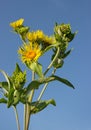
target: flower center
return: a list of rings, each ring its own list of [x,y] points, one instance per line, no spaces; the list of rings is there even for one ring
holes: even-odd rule
[[[36,52],[35,52],[32,50],[26,53],[26,58],[30,59],[34,59],[36,56]]]

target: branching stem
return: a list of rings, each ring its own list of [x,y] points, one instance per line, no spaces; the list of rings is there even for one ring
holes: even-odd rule
[[[53,64],[56,60],[58,58],[60,51],[60,49],[59,46],[57,52],[55,56],[51,62],[47,69],[44,73],[45,76],[47,73],[53,65]],[[48,83],[46,83],[43,88],[37,100],[39,101],[44,93],[48,85]],[[52,73],[52,75],[56,72],[56,68],[55,67]]]

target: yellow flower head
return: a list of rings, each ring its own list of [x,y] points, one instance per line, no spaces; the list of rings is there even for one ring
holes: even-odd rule
[[[38,43],[34,42],[36,43],[34,43],[30,42],[26,44],[25,42],[23,45],[23,47],[19,48],[18,52],[21,56],[21,59],[23,63],[25,63],[29,64],[29,63],[37,61],[40,56],[41,56],[42,52],[40,46],[39,47]]]
[[[14,28],[14,29],[23,25],[24,19],[22,19],[22,18],[18,20],[10,23],[10,26]]]
[[[54,37],[50,36],[50,37],[46,35],[45,35],[43,39],[43,42],[46,44],[55,44],[56,41]]]
[[[29,32],[27,35],[28,40],[31,41],[35,41],[39,39],[42,39],[44,37],[44,33],[40,30],[38,30],[34,32]]]
[[[31,32],[29,32],[27,34],[27,39],[32,42],[36,41],[34,42],[38,41],[42,41],[41,42],[44,46],[48,46],[52,44],[55,44],[56,41],[54,37],[49,37],[49,36],[44,34],[43,31],[39,30]]]

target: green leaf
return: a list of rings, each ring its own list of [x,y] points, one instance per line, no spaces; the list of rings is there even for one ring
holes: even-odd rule
[[[22,72],[22,71],[19,66],[17,62],[16,65],[14,73]]]
[[[78,32],[72,33],[70,31],[70,33],[66,35],[66,36],[68,40],[68,42],[71,42],[74,38],[77,33]]]
[[[8,94],[7,99],[8,97],[7,106],[8,108],[13,105],[14,99],[14,95],[13,97],[14,92],[14,88],[11,88]]]
[[[66,79],[64,78],[59,77],[55,75],[45,78],[44,77],[37,80],[32,81],[27,87],[26,90],[26,94],[31,93],[29,92],[33,89],[38,89],[40,85],[46,83],[57,80],[57,81],[61,81],[59,82],[63,83],[68,86],[74,89],[74,87],[72,83]]]
[[[15,90],[13,96],[14,96],[14,100],[13,105],[15,105],[19,103],[20,99],[20,92],[17,90]]]
[[[32,62],[34,63],[31,63],[29,67],[32,69],[30,70],[33,70],[39,77],[43,77],[42,69],[42,65],[37,62]]]
[[[55,80],[57,80],[61,82],[70,87],[74,89],[75,88],[71,82],[64,78],[59,77],[55,75],[50,77],[55,79],[52,79],[52,81]]]
[[[0,82],[0,87],[4,89],[5,91],[9,91],[8,84],[8,82]]]
[[[10,88],[10,83],[11,85],[9,77],[3,70],[0,70],[0,71],[4,76],[8,84],[8,88]]]
[[[30,103],[31,109],[32,114],[38,113],[39,112],[46,108],[49,104],[51,104],[55,106],[56,106],[55,100],[54,99],[50,99],[50,100],[39,101]]]
[[[0,103],[7,103],[7,100],[3,98],[0,98]]]
[[[62,58],[66,58],[71,52],[73,49],[68,50],[66,53],[65,52]]]

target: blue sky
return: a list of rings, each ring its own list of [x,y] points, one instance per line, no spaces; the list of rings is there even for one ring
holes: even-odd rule
[[[0,69],[4,70],[9,74],[11,74],[15,67],[15,63],[18,62],[22,65],[22,69],[26,67],[21,64],[21,62],[18,57],[17,52],[18,47],[21,45],[21,41],[18,36],[12,33],[10,28],[9,23],[20,18],[25,18],[25,25],[30,26],[32,30],[42,29],[46,34],[50,35],[53,33],[53,29],[55,22],[62,23],[70,23],[73,31],[78,31],[78,33],[73,41],[71,42],[69,47],[74,49],[69,57],[65,61],[64,67],[57,72],[58,76],[64,77],[70,80],[74,85],[76,89],[75,90],[71,89],[64,85],[57,82],[52,82],[47,89],[43,98],[44,99],[55,98],[57,106],[55,107],[50,105],[43,111],[37,114],[32,116],[30,129],[33,130],[60,130],[91,130],[91,75],[91,57],[90,59],[91,53],[91,26],[90,28],[91,20],[91,0],[74,0],[76,1],[70,0],[29,0],[10,0],[6,1],[2,0],[0,2]],[[16,130],[16,124],[13,110],[12,108],[8,109],[5,105],[0,104],[0,130]],[[20,120],[22,126],[23,110],[23,105],[19,103],[18,107]],[[47,61],[43,58],[39,61],[47,63]],[[4,78],[0,75],[0,81]],[[21,126],[21,130],[23,129]]]

